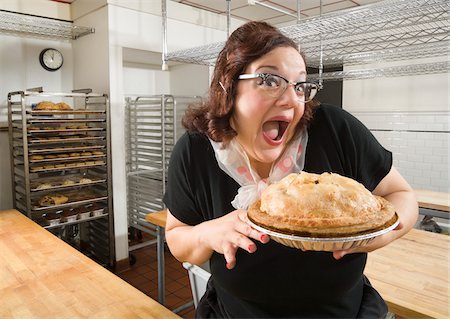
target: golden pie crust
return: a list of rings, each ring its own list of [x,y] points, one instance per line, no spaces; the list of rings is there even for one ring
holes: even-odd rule
[[[273,231],[297,236],[326,238],[354,236],[386,228],[394,223],[397,218],[394,207],[391,203],[381,197],[371,194],[363,185],[352,179],[333,173],[314,174],[305,172],[290,174],[278,182],[271,184],[263,191],[261,199],[249,206],[248,213],[249,219],[255,224]]]

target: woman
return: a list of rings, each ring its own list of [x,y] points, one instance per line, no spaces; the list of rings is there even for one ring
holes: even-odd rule
[[[388,313],[385,303],[363,275],[367,252],[383,247],[412,228],[417,218],[418,208],[412,189],[392,165],[392,154],[384,149],[361,123],[342,109],[312,102],[318,86],[307,81],[305,61],[296,44],[273,27],[263,22],[249,22],[232,33],[218,57],[208,98],[201,106],[188,109],[183,122],[187,131],[174,148],[170,163],[167,190],[164,201],[169,211],[166,226],[166,239],[172,253],[178,260],[198,264],[209,261],[212,275],[205,295],[198,305],[196,316],[214,318],[331,318],[382,318]],[[304,251],[286,247],[269,240],[268,236],[248,226],[245,209],[263,188],[265,184],[279,179],[290,172],[301,170],[316,173],[333,172],[350,177],[362,183],[375,194],[385,197],[395,205],[401,224],[393,231],[378,237],[367,246],[332,253]],[[279,169],[285,155],[294,149],[304,150],[296,155],[295,166]]]

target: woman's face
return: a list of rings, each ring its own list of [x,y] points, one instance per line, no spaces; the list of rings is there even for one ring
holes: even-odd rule
[[[278,159],[293,136],[297,125],[304,113],[304,103],[299,101],[293,86],[289,85],[284,93],[278,98],[270,96],[258,85],[262,79],[252,79],[238,80],[236,102],[230,124],[237,133],[237,140],[245,150],[253,166],[261,174],[260,168],[266,175],[273,162]],[[258,73],[268,73],[278,75],[292,82],[306,81],[306,67],[303,59],[298,51],[291,47],[278,47],[250,64],[244,71],[245,74]]]

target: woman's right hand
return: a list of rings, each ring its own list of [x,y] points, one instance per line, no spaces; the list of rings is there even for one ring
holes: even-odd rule
[[[267,234],[257,231],[248,224],[248,218],[245,210],[236,210],[224,216],[219,218],[204,222],[199,225],[200,237],[200,243],[223,255],[226,261],[226,267],[230,269],[234,268],[236,264],[236,252],[239,247],[250,253],[256,252],[256,245],[251,239],[257,240],[262,243],[266,243],[270,240]]]

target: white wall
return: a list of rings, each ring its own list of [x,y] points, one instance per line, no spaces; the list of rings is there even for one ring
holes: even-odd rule
[[[0,35],[0,126],[7,126],[7,96],[9,92],[18,91],[23,91],[29,88],[43,86],[45,91],[60,92],[64,92],[73,88],[72,74],[73,72],[73,57],[72,46],[70,42],[55,41],[40,39],[21,38],[7,35]],[[0,131],[0,168],[0,209],[7,209],[13,207],[12,196],[12,191],[10,171],[10,160],[8,135],[7,131]],[[42,68],[39,62],[39,55],[42,50],[49,47],[56,48],[62,52],[64,59],[64,64],[60,70],[53,72],[49,72]]]
[[[162,71],[159,69],[155,69],[154,65],[139,63],[124,62],[123,69],[124,95],[127,96],[148,95],[163,94],[170,94],[170,72]]]
[[[353,80],[345,81],[343,87],[343,103],[344,107],[368,126],[383,146],[393,152],[394,164],[402,174],[414,188],[446,192],[450,192],[450,176],[449,172],[450,152],[450,114],[449,85],[450,73],[440,74],[376,78],[364,80]],[[412,64],[424,62],[442,61],[442,58],[428,59],[397,62],[396,65],[411,63]],[[363,67],[389,67],[395,63],[381,63]],[[355,66],[351,68],[363,68],[360,66]]]

